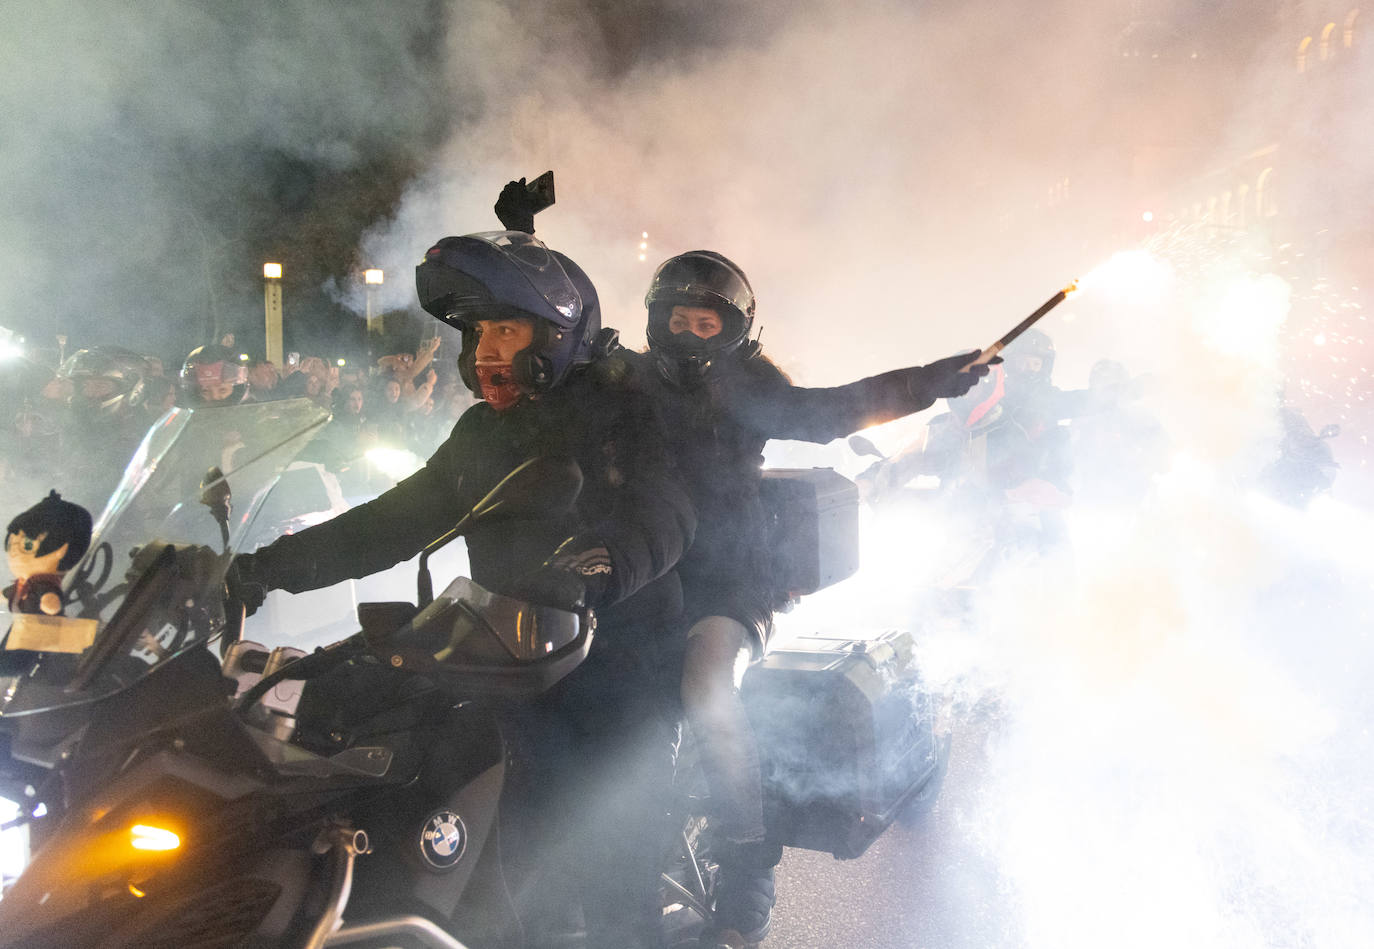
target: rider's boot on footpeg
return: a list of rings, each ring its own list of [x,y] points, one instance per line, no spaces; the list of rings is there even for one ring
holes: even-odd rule
[[[701,949],[741,949],[759,944],[767,935],[771,927],[771,914],[775,899],[774,867],[781,859],[781,847],[769,842],[722,847],[713,922],[701,940]]]

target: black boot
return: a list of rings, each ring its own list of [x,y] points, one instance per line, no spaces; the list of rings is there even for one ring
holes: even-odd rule
[[[774,844],[759,843],[720,847],[720,868],[715,891],[714,919],[701,939],[702,949],[737,949],[758,944],[766,937],[771,927],[771,914],[775,901],[774,867],[781,859],[781,847]]]

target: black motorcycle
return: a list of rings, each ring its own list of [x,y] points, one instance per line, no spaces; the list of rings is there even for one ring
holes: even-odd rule
[[[21,800],[35,846],[32,862],[0,901],[0,946],[24,947],[334,946],[361,943],[460,947],[460,937],[492,945],[520,927],[502,852],[502,802],[509,761],[499,711],[547,689],[583,661],[591,642],[591,616],[512,601],[461,577],[428,604],[371,604],[360,608],[361,633],[306,656],[239,643],[233,610],[224,609],[224,576],[275,479],[326,418],[306,402],[173,411],[151,431],[96,528],[90,553],[68,578],[67,652],[5,649],[0,711],[5,795]],[[547,498],[549,484],[581,485],[576,472],[553,478],[535,462],[514,473],[457,526],[573,501]],[[227,658],[223,665],[212,648],[218,639]]]
[[[149,433],[96,528],[90,552],[68,577],[65,651],[0,650],[0,794],[21,801],[36,853],[0,903],[0,947],[258,947],[519,945],[537,940],[523,930],[530,892],[544,902],[536,847],[545,815],[522,813],[510,790],[520,754],[507,726],[512,712],[550,688],[586,658],[594,618],[497,596],[461,576],[433,598],[423,555],[417,602],[361,604],[359,633],[311,654],[239,641],[241,610],[225,609],[224,577],[282,471],[326,420],[309,402],[284,402],[172,411]],[[747,680],[745,694],[762,743],[770,815],[783,843],[857,858],[896,817],[930,808],[949,752],[910,658],[910,636],[888,634],[873,640],[810,638],[775,651]],[[711,915],[715,881],[708,802],[687,741],[664,837],[664,919],[675,939],[690,939]],[[486,518],[550,511],[573,503],[581,475],[540,459],[516,470],[432,549]],[[542,944],[584,945],[575,907],[555,907]],[[839,517],[844,530],[816,531],[814,502],[796,525],[809,538],[841,534],[840,559],[851,572],[852,517]],[[778,543],[804,554],[808,545],[793,535]],[[840,577],[817,560],[815,577]]]

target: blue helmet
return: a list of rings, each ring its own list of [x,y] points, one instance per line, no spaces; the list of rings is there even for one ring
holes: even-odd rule
[[[423,310],[463,332],[463,346],[459,361],[460,373],[469,390],[481,394],[474,368],[477,321],[515,317],[533,318],[536,331],[531,345],[517,355],[511,367],[517,383],[531,390],[543,390],[559,384],[573,367],[592,361],[600,325],[599,304],[595,288],[583,270],[573,261],[527,233],[504,231],[443,238],[430,248],[416,270],[417,293]]]

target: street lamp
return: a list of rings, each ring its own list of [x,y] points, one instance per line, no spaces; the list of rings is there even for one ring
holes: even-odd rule
[[[282,339],[282,298],[281,281],[283,269],[281,263],[264,263],[263,274],[265,282],[265,319],[266,359],[279,367],[282,363],[283,344]]]
[[[364,274],[366,301],[366,324],[369,337],[381,329],[376,325],[379,315],[376,311],[376,303],[377,287],[384,284],[384,271],[380,269],[366,269]]]
[[[374,354],[373,349],[376,340],[381,331],[380,318],[378,311],[376,297],[378,292],[377,288],[384,284],[384,271],[380,269],[368,269],[364,271],[366,332],[369,361]]]

